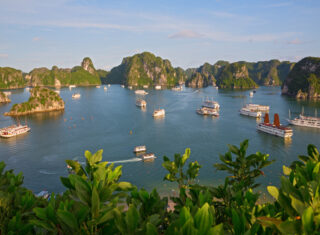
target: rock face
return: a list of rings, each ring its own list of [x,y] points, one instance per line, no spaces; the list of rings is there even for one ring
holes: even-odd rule
[[[223,67],[220,74],[218,80],[217,78],[217,83],[218,87],[223,88],[228,88],[237,89],[242,88],[240,89],[247,88],[253,88],[257,87],[257,84],[249,77],[249,73],[247,68],[245,64],[236,62],[238,63],[235,63],[229,64]]]
[[[17,70],[13,68],[5,67],[0,67],[0,89],[12,89],[21,88],[25,87],[26,83],[26,81],[24,78],[21,70]]]
[[[28,75],[29,85],[34,87],[37,86],[41,86],[56,87],[74,85],[82,86],[99,85],[101,84],[100,78],[97,72],[94,67],[90,58],[84,58],[82,62],[81,66],[76,66],[71,69],[66,69],[58,68],[57,66],[53,66],[51,70],[44,68],[37,68],[32,70]]]
[[[306,57],[295,64],[293,68],[288,75],[282,87],[282,94],[298,98],[299,99],[316,99],[320,98],[320,57]]]
[[[58,110],[64,110],[64,102],[60,96],[55,92],[47,88],[41,87],[36,87],[30,90],[30,97],[28,101],[23,103],[13,105],[10,111],[4,114],[4,115],[9,116],[17,116],[30,114],[40,112],[46,112]]]
[[[182,81],[186,81],[186,75],[181,72],[182,68],[173,68],[169,60],[164,59],[157,57],[153,54],[148,52],[143,53],[134,55],[134,56],[124,58],[121,64],[111,70],[108,76],[108,80],[112,83],[125,84],[129,86],[140,86],[147,85],[150,87],[157,85],[166,86],[173,86],[177,84]]]
[[[192,86],[197,82],[192,82],[191,80],[200,78],[198,74],[198,76],[193,75],[196,72],[200,73],[204,81],[203,86],[216,84],[221,87],[229,88],[236,87],[239,85],[252,87],[253,84],[251,80],[248,84],[248,81],[244,83],[243,78],[249,78],[257,84],[267,86],[277,86],[281,85],[285,78],[292,68],[294,64],[287,61],[281,62],[277,60],[272,60],[268,61],[262,61],[253,63],[242,61],[230,64],[226,61],[219,61],[213,65],[206,63],[197,69],[193,70],[189,70],[185,71],[189,74],[192,72],[192,75],[188,75],[188,80],[186,85]],[[239,81],[234,84],[229,81],[228,84],[224,84],[222,80],[228,79],[226,80],[231,80],[231,76],[235,81]]]
[[[0,91],[0,103],[7,103],[11,102],[11,101],[6,94]]]

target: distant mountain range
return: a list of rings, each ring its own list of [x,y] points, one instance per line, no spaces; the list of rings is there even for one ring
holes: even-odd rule
[[[104,84],[110,83],[141,87],[146,85],[150,87],[158,85],[170,87],[180,84],[185,84],[190,87],[199,88],[211,85],[217,86],[220,88],[255,88],[259,86],[278,86],[282,85],[282,93],[286,95],[302,98],[320,97],[320,87],[319,83],[320,75],[320,58],[312,57],[307,57],[296,63],[285,61],[281,62],[277,60],[250,62],[241,61],[233,63],[226,61],[219,61],[214,64],[206,63],[197,68],[190,68],[185,70],[173,67],[169,60],[158,57],[148,51],[128,57],[125,57],[120,65],[113,68],[109,71],[101,70],[96,70],[90,58],[84,58],[80,66],[76,66],[71,69],[64,69],[53,66],[51,70],[46,68],[37,68],[26,74],[19,70],[7,67],[0,67],[0,89],[9,89],[22,88],[26,86],[42,86],[55,87],[73,85],[86,86]]]

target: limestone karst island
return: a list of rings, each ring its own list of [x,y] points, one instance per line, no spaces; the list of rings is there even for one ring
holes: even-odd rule
[[[79,235],[241,235],[320,234],[320,45],[319,40],[320,2],[314,0],[210,1],[125,1],[90,1],[70,0],[48,1],[33,0],[29,1],[2,1],[0,11],[0,234]]]

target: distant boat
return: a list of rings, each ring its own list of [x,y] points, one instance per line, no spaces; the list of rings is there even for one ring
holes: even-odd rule
[[[163,109],[158,109],[154,111],[152,116],[155,117],[161,117],[165,116],[165,110]]]
[[[252,109],[250,110],[265,112],[269,112],[270,107],[265,105],[253,104],[249,104],[245,105],[245,108]]]
[[[286,120],[292,125],[307,127],[314,128],[320,128],[320,118],[317,117],[316,110],[315,113],[315,117],[309,116],[305,116],[304,117],[303,112],[297,117],[293,119],[291,119],[291,114],[289,109],[289,119]]]
[[[81,94],[79,93],[74,93],[72,96],[73,99],[79,99],[81,96]]]
[[[211,100],[208,100],[208,99],[204,101],[202,107],[212,108],[215,109],[219,109],[220,107],[219,103],[215,101]]]
[[[60,91],[58,90],[54,90],[55,93],[60,94]]]
[[[111,84],[108,84],[108,87],[111,87]]]
[[[108,89],[105,85],[104,88],[105,91]]]
[[[43,191],[39,192],[37,195],[36,193],[36,197],[41,197],[45,199],[47,199],[51,196],[50,195],[48,191]]]
[[[125,88],[125,86],[123,85],[120,86],[123,88]]]
[[[143,154],[141,157],[143,161],[152,161],[157,157],[152,153],[145,153],[147,154]]]
[[[254,93],[252,91],[249,93],[250,97],[253,97]]]
[[[11,94],[11,92],[9,91],[5,91],[3,92],[6,96],[10,96]]]
[[[284,126],[280,124],[279,115],[276,113],[274,116],[274,122],[273,124],[269,123],[269,117],[268,113],[266,113],[264,118],[264,122],[258,124],[257,126],[257,130],[273,135],[274,135],[285,138],[290,138],[293,134],[292,128],[285,126]]]
[[[173,87],[172,90],[175,91],[182,91],[182,86],[175,86],[177,87]]]
[[[137,99],[136,102],[136,106],[141,107],[146,107],[147,103],[145,100],[141,99]]]
[[[25,88],[27,92],[28,91],[31,89],[28,87]]]
[[[146,89],[148,88],[148,85],[143,85],[143,88]]]
[[[156,85],[155,88],[157,90],[161,90],[161,85]]]
[[[97,85],[96,88],[100,88],[100,85]]]
[[[129,87],[127,88],[131,90],[132,88],[132,86],[127,86]]]
[[[71,89],[76,87],[76,85],[69,85],[69,89],[71,90]]]
[[[142,95],[146,95],[149,93],[143,90],[137,90],[136,89],[135,94]]]
[[[214,116],[217,117],[219,116],[219,114],[216,109],[204,107],[201,108],[195,111],[199,114],[202,115]]]
[[[8,138],[16,136],[29,132],[32,129],[27,125],[23,125],[17,124],[19,125],[14,125],[0,129],[0,136],[4,138]]]
[[[260,118],[262,115],[263,114],[259,111],[255,111],[245,107],[244,107],[240,109],[240,114],[253,117]]]
[[[146,152],[146,146],[137,146],[135,147],[133,152],[136,153],[142,152]]]

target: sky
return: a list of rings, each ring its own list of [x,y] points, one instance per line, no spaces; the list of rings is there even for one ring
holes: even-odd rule
[[[65,68],[69,68],[80,64],[84,57],[89,56],[93,61],[96,68],[109,70],[113,67],[119,65],[124,57],[147,51],[163,58],[169,59],[174,67],[190,68],[199,66],[206,62],[213,64],[219,60],[226,60],[232,62],[245,60],[253,62],[273,59],[297,61],[307,56],[320,56],[320,0],[314,0],[207,0],[183,0],[134,1],[126,0],[79,0],[0,0],[0,67],[13,67],[26,72],[38,67],[46,67],[50,68],[54,65]]]

